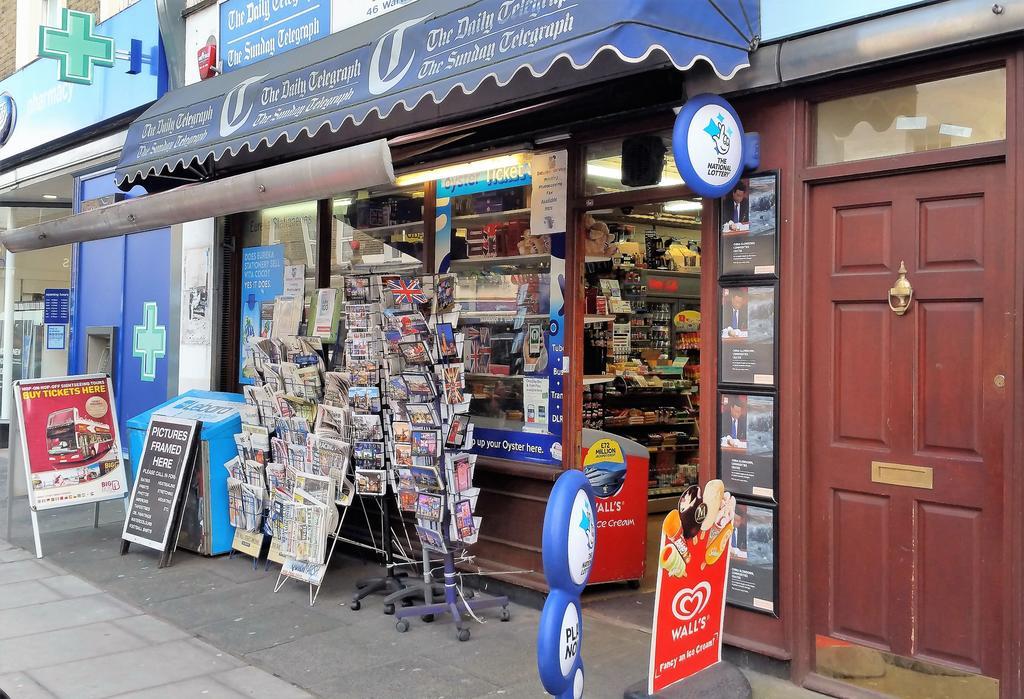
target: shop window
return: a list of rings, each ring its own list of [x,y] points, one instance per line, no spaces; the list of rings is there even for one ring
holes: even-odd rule
[[[671,154],[671,130],[658,133],[603,141],[587,145],[585,151],[586,170],[585,193],[589,196],[659,187],[678,186],[684,184]]]
[[[316,287],[316,276],[318,253],[317,202],[311,201],[270,208],[244,214],[242,248],[262,246],[281,246],[286,284],[291,281],[297,291],[300,278],[304,296],[308,296]]]
[[[331,236],[331,287],[342,288],[341,276],[348,270],[369,272],[378,266],[408,265],[410,271],[419,271],[425,258],[424,221],[424,195],[423,186],[388,190],[378,190],[340,195],[333,200],[333,222]]]
[[[823,102],[814,106],[816,129],[815,163],[821,165],[898,155],[1003,140],[1006,135],[1006,69],[999,69],[900,87]]]

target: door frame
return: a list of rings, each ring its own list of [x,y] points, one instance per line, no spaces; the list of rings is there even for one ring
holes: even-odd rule
[[[811,293],[808,242],[813,231],[808,230],[811,213],[811,188],[820,184],[997,162],[1005,163],[1008,186],[1007,210],[1017,233],[1013,250],[1015,269],[1024,271],[1024,155],[1020,148],[1021,118],[1024,114],[1023,51],[1008,45],[943,58],[919,59],[914,65],[879,70],[847,80],[833,81],[805,88],[796,95],[795,124],[796,166],[790,251],[782,256],[792,262],[792,268],[805,270],[784,290],[781,302],[788,313],[801,319],[791,346],[794,356],[785,365],[801,367],[779,388],[792,396],[804,396],[799,405],[790,405],[788,422],[799,429],[800,438],[791,447],[800,478],[808,484],[813,461],[807,405],[812,377],[803,359],[808,355],[810,309],[805,294]],[[998,66],[1006,69],[1006,141],[823,166],[810,165],[814,150],[814,102],[876,91],[886,88],[977,72]],[[1015,697],[1024,693],[1021,664],[1024,659],[1024,524],[1016,514],[1024,509],[1024,473],[1013,466],[1024,461],[1024,337],[1024,273],[1018,272],[1014,278],[1011,362],[1007,368],[1012,388],[1010,426],[1004,434],[1003,531],[1002,561],[1006,572],[1002,598],[1007,621],[1003,628],[1000,696]],[[837,696],[868,696],[865,692],[815,672],[815,640],[810,573],[813,562],[803,555],[793,585],[800,617],[794,621],[792,679],[803,686]],[[791,533],[805,551],[811,535],[811,488],[805,484],[799,492],[803,526]]]

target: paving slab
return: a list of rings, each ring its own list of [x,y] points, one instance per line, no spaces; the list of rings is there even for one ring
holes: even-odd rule
[[[121,695],[117,695],[118,699],[177,699],[190,698],[213,699],[242,699],[244,695],[219,682],[211,676],[205,676],[171,683],[157,687],[129,692]]]
[[[0,639],[11,638],[77,626],[129,616],[134,613],[106,595],[97,595],[89,598],[88,604],[84,604],[75,599],[54,601],[29,607],[21,607],[0,611]]]
[[[149,615],[138,615],[115,620],[111,622],[116,626],[129,632],[144,641],[153,644],[188,638],[189,634],[175,626]]]
[[[0,585],[0,610],[49,602],[58,600],[63,598],[51,588],[43,584],[42,579],[37,580],[28,580],[4,585]]]
[[[23,560],[33,559],[35,557],[33,553],[19,548],[18,549],[11,548],[4,550],[0,550],[0,563],[8,563]]]
[[[38,582],[56,592],[65,598],[73,598],[101,593],[100,589],[88,583],[73,575],[58,575],[51,577],[42,579]]]
[[[219,656],[211,652],[211,648],[188,639],[72,662],[54,665],[32,671],[31,676],[59,699],[99,699],[166,685],[200,676],[228,670],[238,666],[240,662],[223,653]]]
[[[22,672],[18,672],[2,675],[0,675],[0,688],[5,692],[13,699],[54,699],[53,695],[47,691],[28,675]]]
[[[28,580],[34,580],[47,577],[51,577],[55,574],[50,567],[43,565],[41,561],[33,559],[29,560],[23,560],[0,564],[0,585]]]
[[[139,638],[108,622],[102,622],[41,633],[0,640],[0,674],[33,669],[133,649],[140,645]]]
[[[307,692],[274,676],[250,666],[246,666],[214,675],[216,680],[245,697],[256,699],[308,699],[314,696]]]

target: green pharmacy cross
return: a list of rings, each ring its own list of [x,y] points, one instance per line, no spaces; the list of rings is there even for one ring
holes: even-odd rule
[[[115,63],[115,43],[113,38],[95,35],[93,14],[63,8],[60,28],[41,26],[39,30],[39,56],[53,58],[59,61],[59,81],[85,85],[92,85],[94,66],[113,67]]]
[[[166,326],[157,324],[158,308],[156,302],[149,301],[144,303],[143,310],[143,325],[133,325],[133,356],[142,358],[141,380],[151,382],[156,380],[157,359],[165,357],[167,333]]]

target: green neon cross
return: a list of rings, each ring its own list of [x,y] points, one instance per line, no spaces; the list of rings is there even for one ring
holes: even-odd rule
[[[167,332],[165,326],[157,324],[158,307],[156,302],[145,302],[143,312],[143,324],[133,326],[133,356],[142,358],[141,380],[151,382],[156,380],[157,359],[165,357]]]
[[[53,58],[59,61],[59,80],[84,85],[93,84],[93,66],[114,67],[115,43],[113,38],[94,35],[94,19],[92,14],[63,8],[60,29],[40,25],[39,32],[39,56]]]

